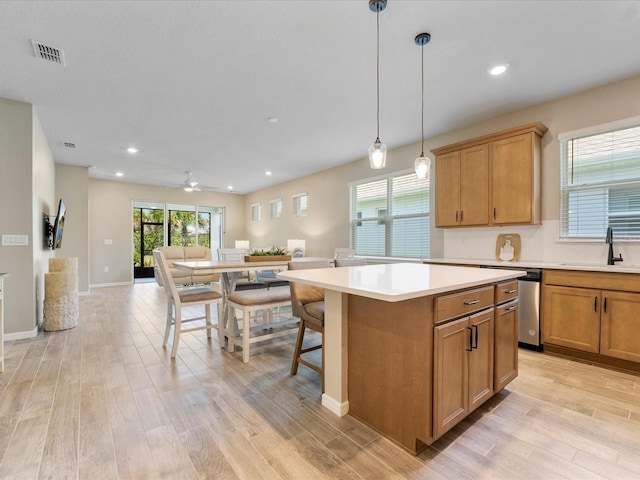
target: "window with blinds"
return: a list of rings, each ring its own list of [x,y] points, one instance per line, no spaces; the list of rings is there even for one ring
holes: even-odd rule
[[[277,219],[281,217],[282,209],[282,203],[281,199],[274,199],[276,200],[271,200],[270,203],[271,219]]]
[[[561,170],[560,235],[561,239],[585,239],[604,240],[607,228],[611,226],[617,239],[640,239],[640,124],[640,119],[636,119],[636,125],[620,128],[579,136],[575,135],[559,136],[561,144]]]
[[[307,216],[308,208],[308,195],[305,193],[301,194],[295,195],[293,197],[293,212],[294,216]]]
[[[398,175],[375,180],[351,184],[350,189],[350,227],[352,247],[356,250],[357,255],[370,256],[416,258],[429,258],[430,228],[429,179],[419,179],[413,173]]]
[[[262,204],[252,204],[251,207],[251,215],[252,221],[261,221],[262,216],[261,205]]]

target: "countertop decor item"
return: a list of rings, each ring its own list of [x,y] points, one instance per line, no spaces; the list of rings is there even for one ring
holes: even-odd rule
[[[291,255],[288,255],[285,249],[277,247],[273,247],[268,250],[255,250],[248,255],[244,257],[245,262],[256,262],[279,261],[286,261],[291,260]]]
[[[499,261],[519,261],[521,244],[520,234],[500,234],[497,236],[495,258]]]

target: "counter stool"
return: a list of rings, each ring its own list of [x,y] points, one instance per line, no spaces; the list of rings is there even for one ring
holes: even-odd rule
[[[324,392],[324,350],[322,354],[321,367],[302,358],[303,354],[316,350],[321,349],[324,343],[324,289],[295,282],[290,282],[291,302],[293,315],[300,318],[298,333],[291,369],[291,375],[296,375],[300,363],[321,374],[322,382],[322,392]],[[311,261],[307,262],[289,262],[288,270],[298,270],[320,268],[331,268],[329,261]],[[306,348],[302,348],[306,327],[322,334],[321,344]]]
[[[227,302],[232,316],[234,310],[242,312],[242,332],[238,331],[236,319],[228,319],[225,333],[228,338],[228,351],[233,353],[235,345],[243,347],[243,363],[249,363],[250,344],[284,335],[296,330],[298,325],[287,328],[279,328],[298,322],[298,318],[290,317],[280,322],[273,322],[273,309],[291,305],[291,296],[289,287],[276,287],[268,289],[237,291],[228,296]],[[250,327],[251,312],[266,311],[267,315],[266,324]],[[259,334],[252,337],[251,332]]]

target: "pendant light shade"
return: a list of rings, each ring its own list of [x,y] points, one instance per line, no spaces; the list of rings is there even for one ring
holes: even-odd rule
[[[418,179],[423,179],[427,178],[431,163],[429,158],[423,155],[425,154],[421,152],[421,155],[415,160],[414,165],[416,174]]]
[[[377,27],[376,32],[377,48],[376,61],[376,81],[377,117],[377,134],[376,139],[373,144],[369,147],[368,152],[371,169],[380,169],[385,167],[386,163],[386,154],[387,150],[385,145],[380,141],[379,134],[380,127],[379,112],[379,28],[379,13],[385,9],[387,4],[387,0],[369,0],[369,7],[372,12],[376,13],[376,23]]]
[[[380,169],[385,167],[387,150],[385,145],[380,142],[378,137],[375,142],[369,146],[368,152],[370,163],[370,167],[373,169]]]
[[[429,33],[420,33],[415,38],[416,45],[420,46],[422,51],[421,52],[422,59],[421,64],[421,129],[422,143],[420,156],[414,161],[414,167],[418,179],[426,179],[430,171],[431,162],[429,158],[424,155],[424,46],[429,43],[431,36]]]

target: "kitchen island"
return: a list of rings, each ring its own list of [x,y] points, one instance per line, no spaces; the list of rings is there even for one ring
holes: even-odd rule
[[[324,335],[325,389],[321,404],[337,415],[352,414],[415,454],[436,439],[495,393],[493,371],[494,345],[504,345],[504,340],[494,341],[494,316],[498,298],[517,303],[516,278],[525,273],[512,270],[484,269],[403,263],[339,268],[287,271],[278,273],[279,278],[325,288],[325,331]],[[515,328],[501,336],[506,339],[512,365],[517,356],[516,321],[510,320]],[[491,384],[475,392],[480,377],[486,379]],[[508,298],[497,292],[496,285],[507,285]],[[470,382],[469,371],[479,373]],[[462,401],[462,412],[455,404]],[[470,407],[467,395],[472,397]]]

